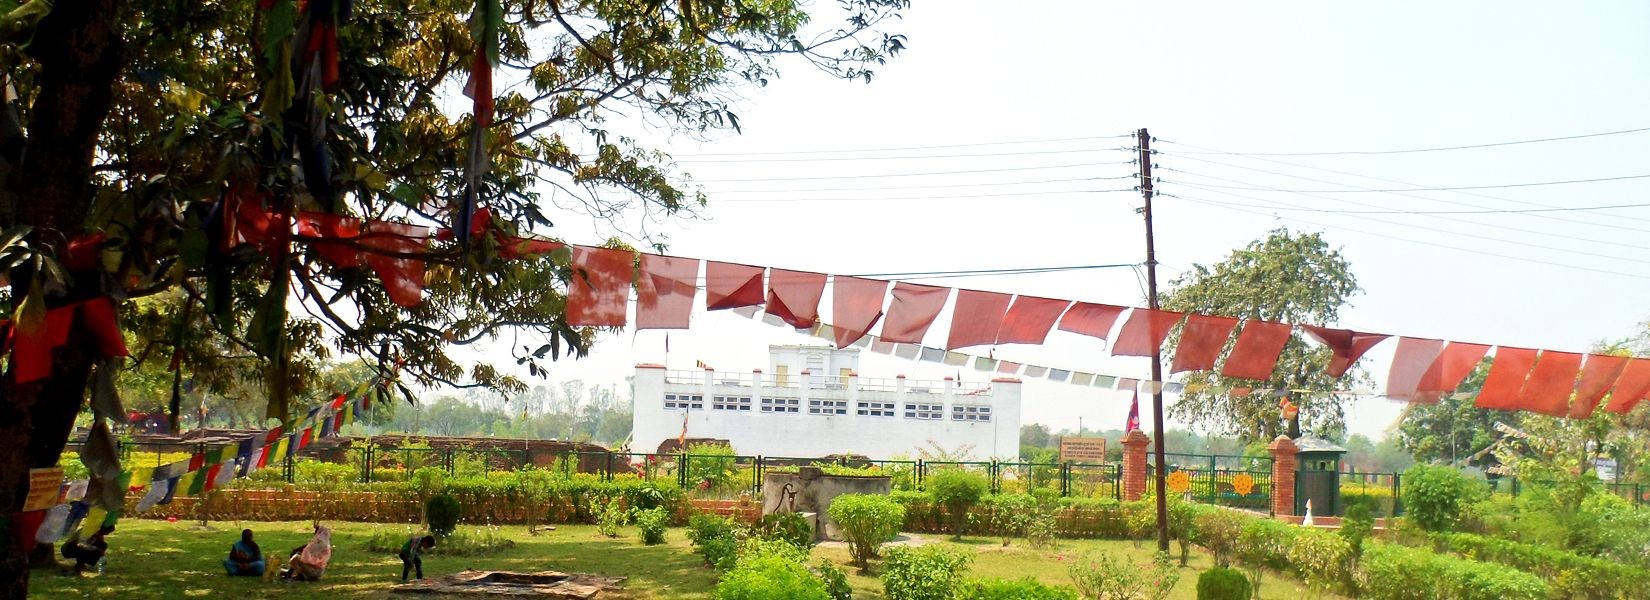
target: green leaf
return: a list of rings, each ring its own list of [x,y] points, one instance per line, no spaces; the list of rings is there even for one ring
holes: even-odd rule
[[[274,6],[267,13],[263,38],[264,55],[267,68],[273,73],[283,69],[278,65],[290,62],[282,47],[287,45],[296,28],[298,13],[295,0],[275,0]]]

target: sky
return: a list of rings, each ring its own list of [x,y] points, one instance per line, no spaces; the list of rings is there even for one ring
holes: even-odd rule
[[[699,217],[646,225],[675,255],[841,274],[1140,263],[1144,244],[1128,134],[1149,128],[1161,196],[1154,204],[1159,280],[1164,287],[1194,263],[1211,264],[1276,227],[1319,232],[1345,253],[1362,288],[1338,325],[1401,335],[1577,351],[1636,333],[1650,313],[1650,207],[1508,213],[1473,212],[1650,203],[1650,179],[1443,191],[1378,192],[1372,190],[1509,185],[1650,174],[1650,132],[1431,152],[1362,153],[1475,145],[1650,128],[1649,3],[1601,2],[1562,6],[1532,2],[1005,2],[917,2],[891,30],[908,36],[908,49],[867,83],[836,81],[791,62],[767,88],[744,90],[737,111],[744,130],[704,140],[638,125],[630,132],[670,152],[711,198]],[[748,372],[766,365],[768,344],[810,343],[807,337],[725,313],[696,314],[690,331],[659,331],[605,333],[586,359],[554,363],[548,380],[621,386],[637,362],[663,362],[685,370],[701,360],[721,370]],[[931,280],[923,283],[1126,305],[1144,305],[1143,284],[1134,270],[1126,268]],[[1062,428],[1120,428],[1128,410],[1127,393],[1028,380],[1024,420]],[[1148,359],[1108,356],[1098,341],[1056,331],[1047,345],[995,347],[998,359],[1147,379]],[[1388,431],[1402,405],[1376,397],[1359,397],[1347,407],[1350,431],[1378,438]],[[938,378],[959,370],[866,353],[862,376]],[[556,228],[542,232],[575,243],[597,243],[616,233],[612,224],[552,213]],[[502,366],[510,365],[508,337],[475,352]],[[1363,362],[1382,381],[1393,343],[1387,342]],[[944,345],[944,313],[926,343]],[[1404,214],[1400,211],[1455,211],[1459,214]],[[964,368],[964,381],[989,377]]]

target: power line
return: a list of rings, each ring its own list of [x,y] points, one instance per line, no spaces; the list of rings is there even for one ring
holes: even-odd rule
[[[1180,156],[1184,159],[1261,173],[1281,176],[1301,180],[1362,189],[1370,189],[1353,184],[1217,161],[1209,159],[1190,156]],[[1622,230],[1640,234],[1645,233],[1643,229],[1627,226],[1573,219],[1550,215],[1521,213],[1532,218]],[[1398,196],[1487,210],[1489,206],[1453,200],[1435,198],[1403,192],[1388,192]],[[1501,199],[1517,204],[1547,208],[1562,208],[1557,206],[1547,204],[1507,199]],[[1495,225],[1487,225],[1493,227],[1543,235],[1562,237],[1571,237],[1561,235]],[[1324,196],[1313,196],[1335,201],[1356,204],[1362,204],[1354,201]],[[1252,160],[1281,163],[1292,166],[1301,166],[1281,161],[1257,158]],[[1623,215],[1618,218],[1645,221],[1650,221],[1646,219]],[[1468,192],[1455,192],[1453,193],[1480,196],[1484,195]],[[1363,176],[1336,171],[1331,172],[1358,177]],[[1212,176],[1202,175],[1200,176],[1221,179]],[[1225,179],[1232,182],[1243,183],[1235,180]],[[1500,199],[1488,196],[1483,196],[1492,199]]]
[[[1207,149],[1203,152],[1182,152],[1186,154],[1223,154],[1245,156],[1324,156],[1347,155],[1380,155],[1447,151],[1496,147],[1619,135],[1650,131],[1650,127],[1564,136],[1478,144],[1424,148],[1385,150],[1328,151],[1318,152],[1230,152]],[[1171,140],[1160,140],[1165,143],[1185,145]]]
[[[872,174],[857,174],[822,176],[762,178],[725,179],[698,181],[693,183],[773,182],[778,181],[793,181],[908,177],[940,175],[954,175],[980,173],[1049,170],[1081,167],[1086,168],[1111,164],[1131,164],[1127,161],[1107,163],[1087,163],[1055,165],[993,168],[989,169],[972,169],[956,171],[941,171],[906,173]]]
[[[677,158],[676,163],[738,163],[761,162],[809,162],[832,161],[871,161],[962,158],[1024,156],[1034,155],[1071,154],[1098,152],[1111,152],[1128,149],[1124,147],[1113,147],[1109,148],[1095,148],[987,153],[886,156],[823,157],[801,158],[769,158],[752,155],[758,157],[750,158],[702,159],[694,158]]]
[[[1220,202],[1176,194],[1159,193],[1159,195],[1177,198],[1222,209],[1293,221],[1315,226],[1342,230],[1377,237],[1492,257],[1570,269],[1649,280],[1650,275],[1631,273],[1542,260],[1502,254],[1391,235],[1372,232],[1351,227],[1329,224],[1291,217],[1284,217],[1259,211],[1230,206]]]
[[[853,277],[882,278],[898,280],[921,279],[933,279],[951,277],[974,276],[1031,274],[1100,269],[1133,267],[1138,263],[1121,263],[1119,264],[1079,265],[1068,266],[995,269],[957,270],[947,271],[922,271],[887,273],[873,273],[849,275]]]
[[[941,200],[1033,196],[1068,194],[1079,194],[1125,192],[1134,192],[1134,188],[1127,189],[1081,190],[1065,190],[979,194],[890,197],[850,197],[828,198],[738,198],[717,200],[716,203],[751,203],[774,202],[844,202],[910,200]]]
[[[1560,233],[1471,220],[1457,217],[1433,215],[1417,212],[1399,211],[1400,214],[1415,214],[1443,221],[1463,223],[1476,226],[1559,239],[1645,251],[1650,251],[1650,246],[1645,246],[1602,239],[1595,237],[1581,237]],[[1297,195],[1380,210],[1386,210],[1384,206],[1367,202],[1301,192],[1289,192]],[[1208,191],[1270,202],[1277,202],[1273,200],[1255,198],[1231,193],[1210,185],[1187,182],[1175,182]],[[1194,173],[1166,167],[1163,168],[1199,177],[1253,186],[1251,183],[1233,179]],[[1555,217],[1539,215],[1526,215],[1556,220],[1566,220]],[[1290,205],[1304,209],[1309,208],[1299,205]],[[1272,191],[1286,191],[1278,188]],[[1500,238],[1486,238],[1496,240]]]
[[[982,183],[914,185],[906,186],[857,187],[827,188],[793,189],[733,190],[707,190],[706,194],[749,193],[802,193],[848,191],[876,191],[922,189],[987,187],[1076,182],[1103,180],[1134,179],[1136,175],[1131,174],[1122,176],[1069,178],[1026,181],[992,182]]]
[[[1362,217],[1369,220],[1405,227],[1430,231],[1458,237],[1474,238],[1493,242],[1504,243],[1596,258],[1646,264],[1650,264],[1650,260],[1628,258],[1612,255],[1600,254],[1565,248],[1531,243],[1523,240],[1511,240],[1482,235],[1466,231],[1452,230],[1371,217]],[[1186,185],[1206,191],[1297,208],[1305,208],[1300,205],[1277,200],[1242,195],[1183,182],[1178,182],[1182,185]]]
[[[1241,158],[1281,165],[1402,185],[1419,186],[1426,185],[1413,182],[1343,171],[1271,158],[1243,156]],[[1457,190],[1445,190],[1450,193],[1476,197],[1522,205],[1549,208],[1556,208],[1557,206],[1533,201],[1489,195],[1480,192]],[[1281,173],[1189,156],[1182,156],[1186,159],[1267,173],[1277,174],[1299,179],[1356,187],[1360,186],[1309,178],[1297,175]],[[1534,216],[1549,220],[1592,225],[1643,233],[1641,229],[1606,223],[1600,223],[1540,215]],[[1488,208],[1482,205],[1403,194],[1410,197],[1479,208]],[[1217,149],[1187,144],[1179,144],[1185,146],[1210,151],[1209,153],[1230,154]],[[1635,217],[1627,215],[1620,215],[1612,218],[1650,222],[1650,218]]]
[[[721,153],[701,153],[679,155],[685,157],[750,156],[766,156],[824,154],[859,152],[874,152],[960,148],[1010,145],[1056,143],[1079,141],[1091,141],[1134,137],[1133,133],[1108,136],[1092,136],[1022,140],[1014,140],[919,146],[821,150],[796,150],[765,152]]]
[[[1286,208],[1251,205],[1260,208],[1271,208],[1275,210],[1282,210],[1339,214],[1389,214],[1434,215],[1491,214],[1508,214],[1577,211],[1587,211],[1650,207],[1650,203],[1629,204],[1560,208],[1530,209],[1499,209],[1477,210],[1441,211],[1374,210],[1351,210],[1307,208]]]
[[[1650,178],[1650,174],[1569,180],[1488,185],[1440,187],[1427,187],[1380,189],[1365,188],[1361,189],[1296,190],[1264,188],[1251,188],[1219,186],[1210,187],[1225,187],[1229,189],[1252,190],[1270,189],[1274,191],[1305,193],[1385,193],[1431,191],[1440,191],[1511,188],[1544,186],[1600,182]]]

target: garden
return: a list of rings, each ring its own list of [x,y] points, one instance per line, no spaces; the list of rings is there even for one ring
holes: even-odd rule
[[[1428,598],[1475,600],[1650,598],[1650,514],[1587,480],[1528,485],[1516,499],[1451,468],[1416,466],[1403,474],[1405,516],[1376,527],[1372,501],[1354,500],[1337,528],[1292,526],[1262,514],[1170,498],[1171,553],[1155,553],[1155,502],[1066,496],[1042,487],[1027,493],[994,488],[986,474],[964,469],[940,469],[926,475],[924,489],[836,497],[827,511],[844,541],[814,543],[812,525],[794,512],[758,518],[759,508],[714,511],[669,479],[573,473],[552,468],[470,475],[423,467],[401,481],[296,483],[277,491],[254,479],[209,494],[206,503],[175,502],[141,518],[121,521],[104,574],[86,577],[39,577],[34,592],[44,597],[104,595],[139,598],[226,593],[247,597],[384,597],[399,579],[398,543],[426,529],[442,536],[426,561],[428,575],[439,576],[467,569],[584,572],[626,578],[604,598],[885,598],[891,600],[1061,599]],[[334,562],[321,582],[277,584],[223,576],[219,562],[242,527],[253,529],[267,549],[301,545],[316,520],[334,527]],[[286,494],[289,500],[258,505],[250,494]],[[311,502],[289,501],[305,493]]]

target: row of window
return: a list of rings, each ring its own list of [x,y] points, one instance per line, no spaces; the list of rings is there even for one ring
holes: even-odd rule
[[[815,415],[848,415],[850,408],[848,400],[809,399],[806,414]],[[802,413],[801,401],[796,398],[765,398],[760,399],[759,411],[763,413]],[[910,419],[939,420],[944,419],[944,404],[907,403],[905,407],[905,417]],[[991,422],[991,406],[953,405],[951,420]],[[703,395],[675,394],[664,394],[664,409],[702,410],[704,406]],[[747,396],[712,396],[712,410],[752,412],[752,399]],[[852,407],[858,416],[895,417],[898,411],[896,403],[866,401]]]

